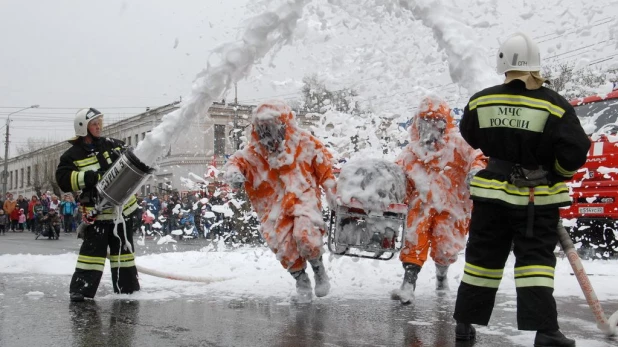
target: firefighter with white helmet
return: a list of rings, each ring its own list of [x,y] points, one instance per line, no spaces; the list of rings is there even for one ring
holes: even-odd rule
[[[460,126],[461,135],[471,147],[482,150],[489,159],[486,169],[480,171],[470,180],[470,194],[473,204],[464,272],[458,291],[454,316],[457,322],[456,340],[473,340],[476,334],[473,324],[487,325],[492,312],[496,293],[503,275],[505,264],[512,247],[515,255],[514,273],[517,295],[517,315],[518,329],[536,331],[534,346],[575,346],[575,341],[564,336],[558,326],[556,304],[553,296],[556,259],[553,252],[558,242],[559,207],[571,204],[566,182],[585,162],[590,142],[581,126],[572,105],[556,92],[543,86],[546,81],[540,74],[541,62],[538,46],[524,33],[516,33],[502,44],[497,55],[497,72],[505,76],[504,83],[483,90],[472,96],[464,111]]]
[[[114,224],[118,218],[114,209],[106,209],[98,213],[95,221],[87,220],[88,225],[82,236],[84,240],[80,249],[75,270],[70,285],[70,300],[74,302],[84,301],[85,298],[94,298],[101,278],[109,249],[113,288],[116,293],[132,293],[140,289],[133,253],[132,228],[132,215],[138,207],[135,196],[131,196],[124,206],[122,213],[125,223]],[[79,199],[83,215],[88,216],[99,199],[96,185],[105,172],[126,148],[122,141],[102,136],[103,124],[103,114],[94,108],[85,108],[77,112],[74,121],[75,137],[67,141],[72,145],[61,157],[56,172],[56,179],[59,186],[65,192],[81,192]]]

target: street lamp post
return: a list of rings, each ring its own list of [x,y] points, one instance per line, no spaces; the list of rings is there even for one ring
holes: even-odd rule
[[[12,115],[28,109],[37,108],[40,106],[38,105],[33,105],[8,114],[6,122],[6,127],[5,150],[4,163],[2,175],[2,184],[3,190],[2,188],[3,193],[2,198],[6,197],[7,190],[8,172],[8,167],[9,145],[9,140],[10,132],[9,134],[10,116]]]

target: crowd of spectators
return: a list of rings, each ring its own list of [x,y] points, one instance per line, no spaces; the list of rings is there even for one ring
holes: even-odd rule
[[[33,194],[29,201],[20,194],[16,200],[11,192],[7,192],[4,201],[0,200],[0,204],[2,208],[0,215],[0,229],[3,233],[10,232],[21,232],[28,231],[34,233],[39,232],[46,222],[57,226],[56,230],[70,233],[75,231],[78,224],[81,220],[79,213],[79,203],[75,202],[74,194],[68,193],[64,194],[62,201],[56,195],[48,191],[39,196]],[[52,210],[52,217],[48,216]]]
[[[215,239],[222,236],[226,239],[238,238],[238,230],[251,227],[252,231],[257,230],[257,222],[250,220],[247,226],[247,219],[239,222],[237,216],[231,217],[229,208],[223,205],[231,206],[234,210],[234,205],[229,203],[233,196],[229,191],[215,189],[210,189],[202,192],[195,192],[181,196],[177,193],[167,194],[159,196],[151,193],[144,197],[135,195],[141,208],[135,215],[134,225],[139,236],[142,232],[150,236],[154,231],[162,236],[173,234],[172,231],[181,230],[185,237]],[[15,200],[13,194],[8,191],[4,200],[0,200],[0,235],[6,232],[25,232],[40,233],[44,223],[52,223],[57,232],[71,233],[75,232],[82,219],[79,203],[71,192],[63,194],[61,200],[57,195],[47,191],[38,196],[33,194],[29,200],[20,195]],[[256,232],[252,232],[252,236],[261,239]],[[54,211],[51,217],[49,211]]]
[[[192,230],[188,235],[195,238],[206,238],[213,239],[219,236],[223,236],[231,231],[229,220],[223,213],[217,211],[216,207],[226,204],[226,193],[216,193],[212,192],[202,194],[198,193],[186,195],[182,197],[177,193],[164,195],[160,197],[150,193],[147,197],[138,197],[138,202],[141,207],[141,211],[137,219],[138,226],[148,234],[155,230],[163,236],[170,234],[175,230]]]

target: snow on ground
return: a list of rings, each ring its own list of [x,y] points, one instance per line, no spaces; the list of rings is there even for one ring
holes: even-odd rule
[[[272,298],[286,302],[295,291],[294,283],[290,275],[282,269],[272,253],[267,248],[242,248],[231,251],[222,251],[207,247],[199,251],[163,253],[137,257],[138,266],[169,273],[212,278],[226,278],[226,280],[209,284],[171,280],[140,274],[142,291],[130,297],[140,300],[169,300],[185,297],[222,298]],[[391,290],[399,287],[403,274],[401,263],[396,257],[388,261],[371,260],[332,255],[328,253],[324,255],[326,267],[331,280],[332,288],[328,298],[347,299],[365,299],[388,298]],[[25,254],[0,256],[0,273],[30,275],[48,275],[71,276],[74,270],[77,254],[68,253],[60,255],[39,255]],[[590,280],[600,300],[618,300],[618,275],[615,270],[618,265],[618,260],[600,261],[583,261],[585,269],[590,275]],[[555,279],[555,296],[585,298],[566,258],[558,258]],[[417,297],[434,296],[435,267],[433,261],[428,261],[420,272],[416,293]],[[514,257],[510,256],[499,291],[507,295],[515,295],[513,272]],[[463,270],[464,260],[462,255],[449,271],[450,293],[455,295]],[[106,266],[101,285],[111,286],[110,266]],[[515,307],[515,301],[497,304]],[[118,298],[116,294],[108,298]]]

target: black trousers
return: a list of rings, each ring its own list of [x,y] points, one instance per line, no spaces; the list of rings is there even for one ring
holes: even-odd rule
[[[488,324],[493,308],[498,287],[507,258],[513,245],[513,251],[516,258],[515,267],[515,277],[517,297],[517,321],[519,330],[558,330],[556,304],[553,295],[553,275],[556,262],[554,250],[558,242],[557,226],[559,219],[558,208],[535,209],[534,220],[534,230],[532,238],[525,236],[528,215],[526,209],[516,209],[497,204],[474,201],[468,243],[465,254],[466,262],[463,279],[459,286],[454,315],[455,320],[459,322],[484,325]]]
[[[97,221],[88,226],[84,234],[84,240],[80,249],[75,271],[71,280],[70,293],[81,293],[86,297],[93,298],[99,285],[105,264],[109,246],[109,256],[111,269],[113,289],[115,293],[124,293],[129,294],[140,289],[134,255],[125,245],[124,231],[122,223],[116,226],[110,221]],[[131,218],[126,218],[127,239],[133,250],[133,242],[132,238],[133,230]],[[113,233],[114,227],[117,228],[118,238]]]
[[[69,215],[71,214],[67,215],[63,215],[63,224],[64,232],[67,233],[72,232],[73,226],[73,215]]]

